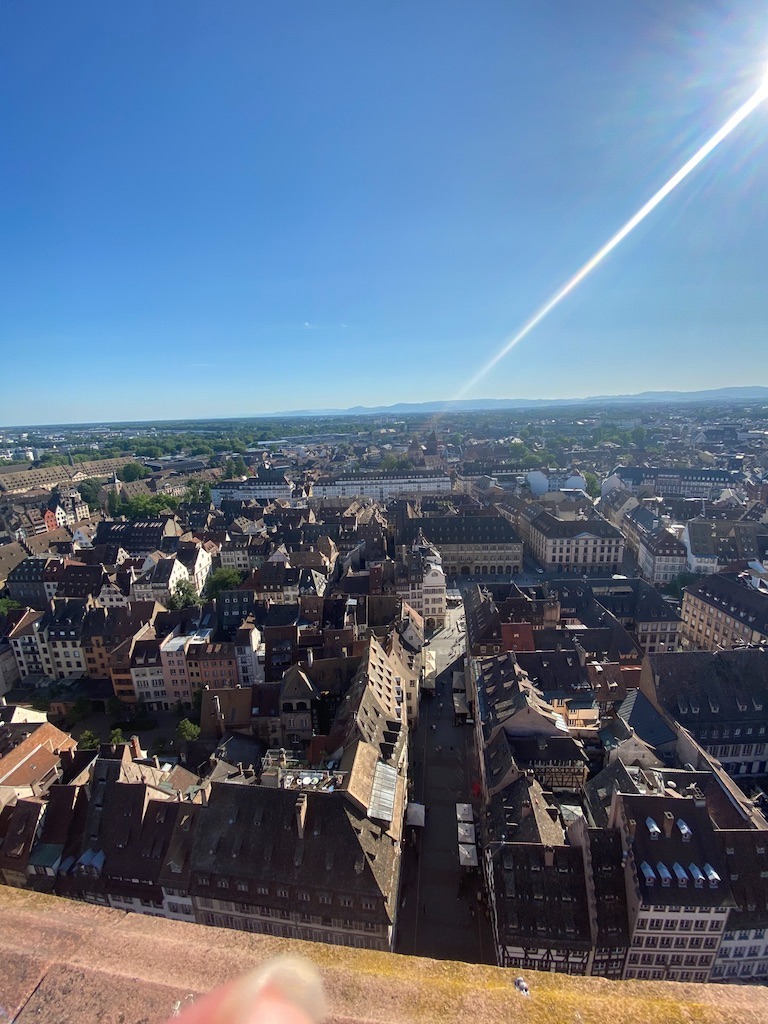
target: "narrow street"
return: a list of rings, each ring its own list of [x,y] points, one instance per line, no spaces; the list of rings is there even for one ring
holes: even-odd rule
[[[474,778],[471,725],[455,725],[451,689],[452,671],[461,667],[464,637],[457,626],[463,609],[450,610],[446,628],[431,641],[437,664],[437,696],[422,698],[419,724],[410,737],[414,786],[412,799],[427,807],[426,825],[419,832],[416,847],[407,841],[403,854],[403,875],[396,952],[470,962],[494,962],[490,925],[477,895],[482,890],[479,874],[467,876],[459,865],[456,802],[470,803],[471,784]]]

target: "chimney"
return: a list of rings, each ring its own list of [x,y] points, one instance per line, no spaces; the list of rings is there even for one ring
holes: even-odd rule
[[[636,829],[636,823],[635,819],[630,819],[628,822],[628,835],[630,843],[634,841]]]
[[[664,811],[663,828],[665,836],[666,837],[671,839],[674,821],[674,815],[668,811]]]
[[[522,806],[522,818],[524,819],[528,817],[531,813],[532,808],[530,800],[524,800]]]
[[[302,792],[297,798],[295,809],[296,820],[298,835],[299,839],[303,840],[306,820],[307,798],[307,794]]]
[[[131,752],[131,756],[133,760],[137,760],[141,758],[142,754],[141,750],[139,737],[136,735],[132,735],[129,740],[129,745]]]
[[[545,847],[544,855],[545,861],[545,867],[550,867],[550,868],[554,866],[554,852],[553,848],[548,846],[549,847]]]
[[[160,763],[159,758],[156,754],[155,756],[154,754],[153,759],[154,766],[158,769],[160,768]]]

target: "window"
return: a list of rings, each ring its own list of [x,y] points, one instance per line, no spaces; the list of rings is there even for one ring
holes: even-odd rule
[[[287,889],[283,888],[278,888],[276,895],[281,898],[288,898],[289,894]]]

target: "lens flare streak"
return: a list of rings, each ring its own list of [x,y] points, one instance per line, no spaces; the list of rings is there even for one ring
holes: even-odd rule
[[[697,150],[694,155],[606,242],[525,324],[465,385],[457,395],[457,399],[463,398],[539,324],[556,307],[582,282],[594,268],[624,240],[718,145],[768,97],[768,74],[759,89],[741,106],[731,116],[716,133]]]

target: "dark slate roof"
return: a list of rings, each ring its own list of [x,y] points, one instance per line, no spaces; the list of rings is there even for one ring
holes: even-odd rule
[[[711,519],[691,520],[687,525],[689,542],[692,552],[701,557],[717,557],[723,562],[761,558],[768,542],[768,525],[757,522]]]
[[[625,946],[629,942],[625,879],[622,864],[622,844],[619,829],[589,828],[587,832],[595,897],[596,929],[595,946],[603,948]]]
[[[558,764],[563,763],[578,762],[587,763],[587,759],[581,742],[569,734],[544,736],[518,736],[510,741],[512,754],[517,765],[523,769],[541,762]]]
[[[165,861],[159,873],[158,881],[164,886],[188,891],[190,876],[190,864],[192,848],[198,816],[203,809],[203,805],[185,802],[180,805],[170,839],[167,845]]]
[[[552,846],[562,846],[564,842],[564,832],[556,806],[549,803],[540,784],[533,778],[523,775],[490,799],[487,810],[489,839],[514,843],[534,843]]]
[[[613,792],[630,793],[638,793],[639,789],[625,766],[620,759],[616,759],[585,784],[584,794],[587,807],[596,826],[602,829],[607,827]]]
[[[685,652],[648,655],[655,683],[657,699],[672,716],[687,727],[732,722],[765,724],[768,707],[768,650],[756,648],[712,652]]]
[[[143,784],[117,782],[103,811],[100,833],[100,848],[105,852],[104,875],[125,879],[138,878],[140,882],[156,883],[164,865],[174,827],[181,804],[173,800],[150,799],[150,790]]]
[[[553,649],[532,652],[522,651],[516,652],[515,656],[518,664],[528,675],[531,680],[545,695],[558,693],[571,694],[577,692],[587,692],[591,689],[584,670],[575,651],[571,650],[560,651]]]
[[[633,855],[640,899],[643,906],[702,906],[713,907],[734,905],[725,859],[718,848],[715,831],[703,800],[698,807],[695,800],[678,797],[635,794],[622,796],[626,819],[636,823],[633,845]],[[711,888],[706,879],[701,889],[695,886],[691,865],[695,865],[702,874],[707,875],[706,865],[711,866],[720,878],[716,886]],[[686,887],[679,886],[674,868],[678,863],[686,872],[687,882]],[[642,868],[644,862],[654,871],[652,885],[646,884]],[[672,816],[671,836],[665,835],[665,812]],[[671,874],[671,884],[663,886],[661,864]],[[678,822],[684,822],[690,831],[690,840],[686,841]],[[660,833],[656,839],[652,838],[654,831],[649,825],[652,820]]]
[[[718,573],[706,577],[685,588],[685,592],[723,612],[757,632],[768,635],[768,593],[756,589],[749,581],[749,574]]]
[[[591,931],[582,851],[578,847],[562,846],[550,848],[534,843],[511,843],[498,849],[492,858],[495,881],[496,906],[500,942],[510,945],[588,950],[591,946]],[[547,865],[548,856],[553,863]]]
[[[658,525],[658,515],[644,505],[639,505],[626,514],[625,518],[645,532],[649,532],[655,529]]]
[[[601,579],[592,579],[589,584],[592,592],[599,604],[620,619],[631,619],[637,622],[680,621],[680,617],[673,607],[664,599],[656,588],[639,578],[630,578],[625,580]]]
[[[216,756],[232,765],[242,765],[246,767],[256,767],[260,766],[263,753],[263,744],[253,736],[244,735],[236,732],[227,731],[219,742],[216,751]]]
[[[409,520],[405,525],[402,532],[402,542],[406,544],[412,543],[422,534],[432,544],[440,548],[450,545],[481,545],[487,543],[522,544],[522,541],[508,520],[501,516],[477,515],[431,517]]]
[[[533,523],[534,528],[542,533],[545,537],[571,539],[583,536],[595,537],[604,539],[619,540],[624,539],[621,531],[596,513],[587,519],[562,520],[544,510],[537,514]]]
[[[512,751],[511,741],[503,729],[498,731],[495,737],[486,744],[484,754],[485,759],[487,784],[490,791],[495,790],[504,780],[511,771],[517,767]]]
[[[501,622],[497,606],[489,594],[485,594],[477,584],[465,589],[463,601],[466,619],[466,625],[469,644],[473,645],[487,641],[497,641],[501,639]]]
[[[299,837],[296,818],[297,791],[290,790],[213,783],[207,807],[199,816],[191,860],[192,872],[216,878],[231,877],[267,884],[273,894],[275,886],[322,889],[332,892],[375,898],[381,915],[381,895],[390,892],[396,856],[392,839],[354,807],[342,792],[306,791],[306,815],[303,839]]]
[[[642,739],[651,746],[657,748],[675,742],[676,736],[673,730],[664,722],[663,718],[641,691],[637,690],[631,690],[618,709],[618,714],[635,732]]]
[[[728,929],[768,928],[768,831],[740,829],[716,832],[720,855],[724,857],[731,888],[736,904],[728,920]]]

